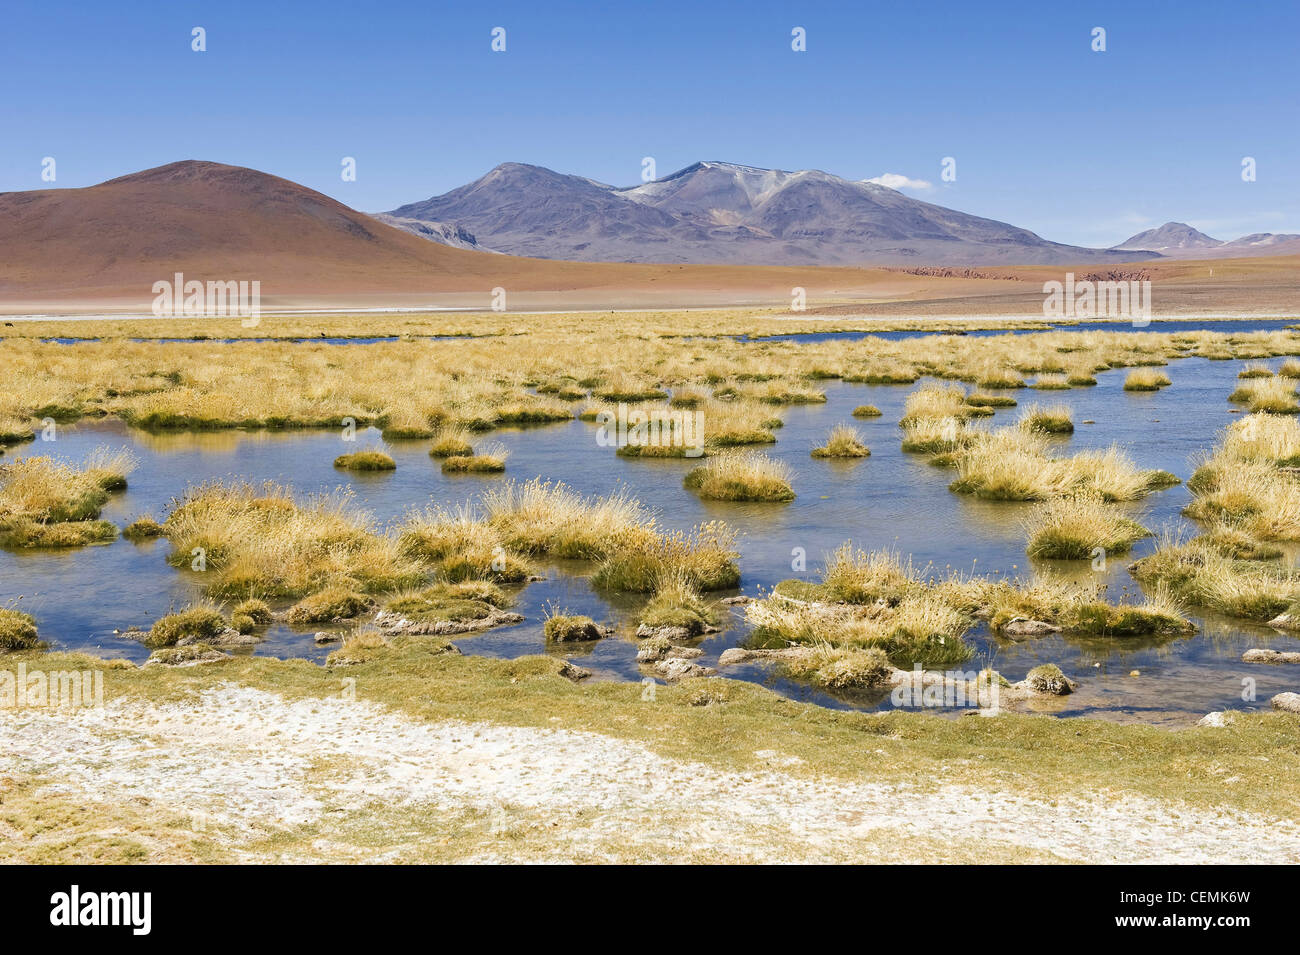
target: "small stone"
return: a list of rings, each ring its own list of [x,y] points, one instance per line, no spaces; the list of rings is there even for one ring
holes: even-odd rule
[[[574,664],[568,661],[563,661],[558,671],[559,675],[574,682],[578,682],[592,676],[592,671]]]
[[[323,631],[317,632],[314,636],[314,640],[317,645],[322,645],[340,640],[340,635],[336,633]]]
[[[1280,651],[1269,649],[1249,649],[1242,656],[1242,662],[1275,664],[1290,663],[1300,663],[1300,652],[1290,651]]]
[[[1270,702],[1273,708],[1289,713],[1300,714],[1300,693],[1290,692],[1284,692],[1271,698]]]
[[[747,649],[736,647],[725,649],[719,656],[718,661],[718,666],[726,666],[748,661],[751,657],[751,653]]]
[[[669,658],[655,664],[655,671],[669,681],[675,681],[681,679],[715,675],[716,671],[712,668],[704,666],[679,658]]]
[[[1014,636],[1039,636],[1050,633],[1060,632],[1061,627],[1047,622],[1020,617],[1015,617],[1000,629],[1005,635]]]

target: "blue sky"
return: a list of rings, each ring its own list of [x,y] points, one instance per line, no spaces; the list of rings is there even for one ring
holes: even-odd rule
[[[1129,2],[1125,3],[682,3],[663,0],[644,4],[380,2],[196,2],[66,3],[5,0],[0,27],[0,191],[42,188],[41,160],[55,157],[58,187],[77,187],[186,157],[252,166],[302,183],[369,212],[447,192],[506,160],[524,161],[624,186],[640,181],[642,157],[653,156],[661,176],[702,158],[789,169],[819,168],[854,179],[894,173],[932,185],[908,194],[1031,229],[1052,240],[1104,246],[1167,220],[1186,221],[1221,239],[1259,231],[1300,232],[1300,3]],[[1257,181],[1242,182],[1240,162],[1248,155],[1257,161]],[[206,28],[207,52],[191,51],[191,28]],[[357,181],[340,180],[344,156],[357,158]],[[807,52],[791,51],[791,29],[807,30]],[[1106,28],[1107,52],[1092,52],[1091,30]],[[942,158],[956,159],[956,182],[940,181]],[[507,51],[492,53],[490,32],[505,27]]]

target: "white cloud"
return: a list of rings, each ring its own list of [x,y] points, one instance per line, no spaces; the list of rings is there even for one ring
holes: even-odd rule
[[[879,185],[892,189],[927,190],[932,189],[932,184],[927,181],[912,179],[904,175],[893,173],[885,173],[879,176],[862,181]]]

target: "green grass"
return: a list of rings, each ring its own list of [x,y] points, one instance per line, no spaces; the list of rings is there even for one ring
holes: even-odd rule
[[[344,584],[335,584],[303,598],[288,611],[286,618],[289,623],[295,626],[352,619],[369,608],[373,602],[369,597]]]
[[[159,618],[141,640],[146,647],[153,649],[175,646],[181,640],[202,642],[216,639],[228,626],[226,619],[217,609],[204,606],[196,606]]]
[[[603,635],[601,630],[590,617],[577,615],[557,614],[546,617],[544,625],[544,634],[547,642],[582,642],[600,639]]]

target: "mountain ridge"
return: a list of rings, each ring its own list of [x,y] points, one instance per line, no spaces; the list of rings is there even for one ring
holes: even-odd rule
[[[660,179],[622,188],[528,163],[500,163],[481,178],[438,196],[397,207],[383,215],[412,222],[437,222],[462,228],[474,235],[481,247],[510,254],[579,261],[781,265],[985,265],[1094,263],[1132,260],[1128,252],[1072,246],[1046,240],[1029,230],[912,198],[885,186],[812,169],[788,171],[711,160],[695,162]]]

